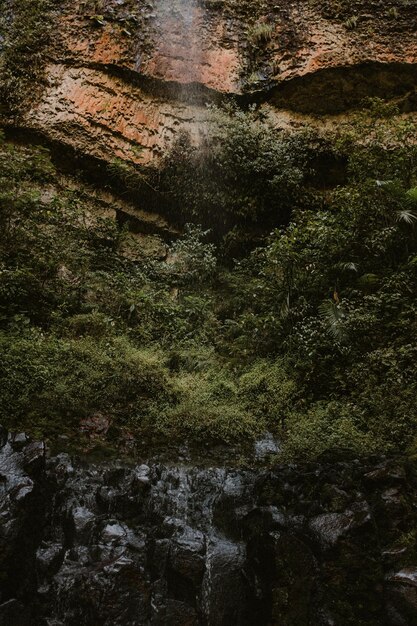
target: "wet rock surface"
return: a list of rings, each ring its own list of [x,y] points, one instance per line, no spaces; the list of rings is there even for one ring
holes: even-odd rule
[[[94,464],[73,460],[65,453],[46,460],[42,444],[1,431],[0,470],[0,624],[18,626],[179,625],[280,625],[417,624],[417,560],[416,545],[417,519],[417,479],[414,464],[391,460],[369,462],[345,461],[302,466],[277,466],[272,471],[174,466],[155,462],[135,466],[117,462]]]

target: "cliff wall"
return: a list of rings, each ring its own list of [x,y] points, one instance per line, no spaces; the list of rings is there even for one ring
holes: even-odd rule
[[[19,40],[25,38],[25,2],[3,1],[2,39],[3,53],[15,54],[14,64],[25,63],[25,89],[13,114],[3,106],[3,123],[36,132],[46,140],[83,154],[108,161],[116,157],[144,166],[158,159],[181,129],[188,131],[197,140],[205,125],[207,103],[235,98],[243,107],[252,102],[261,104],[283,124],[299,124],[306,117],[329,116],[352,109],[367,95],[398,100],[403,111],[410,113],[416,109],[417,17],[415,0],[387,2],[361,0],[347,4],[335,0],[302,2],[254,0],[235,1],[231,0],[118,0],[49,2],[37,0],[38,15],[34,17],[33,5],[26,8],[32,16],[31,34],[38,48],[27,64],[30,48]]]

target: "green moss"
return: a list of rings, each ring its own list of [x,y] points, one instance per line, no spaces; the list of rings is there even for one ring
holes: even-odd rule
[[[2,392],[2,405],[0,421],[13,430],[18,426],[38,435],[52,437],[67,431],[72,432],[77,429],[80,420],[99,412],[115,420],[126,419],[133,414],[140,420],[145,420],[156,397],[169,397],[169,387],[157,355],[147,351],[136,349],[124,339],[107,340],[102,342],[90,338],[69,340],[32,332],[23,338],[8,334],[1,334],[0,339],[2,358],[0,369],[0,377]]]
[[[52,19],[54,4],[52,0],[12,0],[9,4],[9,11],[3,17],[2,29],[4,33],[6,44],[0,57],[0,104],[6,114],[16,115],[25,107],[36,98],[42,87],[44,65],[45,65],[47,48],[52,41]]]

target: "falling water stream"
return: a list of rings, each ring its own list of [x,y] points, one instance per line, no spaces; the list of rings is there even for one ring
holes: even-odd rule
[[[196,0],[157,0],[156,9],[156,26],[158,33],[159,53],[166,58],[168,65],[166,79],[175,81],[184,87],[197,83],[201,83],[203,58],[202,19],[201,10]]]

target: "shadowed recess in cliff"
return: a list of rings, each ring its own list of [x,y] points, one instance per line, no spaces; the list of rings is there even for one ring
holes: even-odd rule
[[[416,64],[396,63],[388,64],[372,62],[348,67],[333,68],[320,70],[314,73],[301,76],[275,86],[266,98],[274,105],[278,107],[308,114],[333,114],[346,111],[357,106],[367,97],[377,97],[387,100],[402,98],[404,110],[413,111],[417,109],[417,97],[416,93],[417,79],[417,68]]]
[[[201,65],[185,59],[188,80],[184,82],[175,78],[152,77],[119,65],[111,63],[104,65],[96,62],[83,64],[82,68],[123,80],[127,88],[131,85],[141,90],[143,94],[171,101],[203,106],[210,103],[218,104],[232,100],[243,109],[253,104],[269,103],[274,107],[299,113],[329,115],[340,113],[356,107],[367,97],[376,97],[388,100],[400,98],[404,111],[417,111],[417,64],[372,62],[349,66],[322,69],[300,76],[281,81],[276,80],[252,92],[241,93],[237,85],[235,91],[225,92],[209,86],[205,83],[200,71]],[[75,67],[69,61],[62,66]]]
[[[243,109],[252,103],[268,103],[278,109],[318,115],[333,114],[355,108],[366,97],[398,98],[402,112],[417,110],[416,83],[416,66],[396,64],[369,64],[356,67],[324,70],[283,83],[266,92],[237,96],[229,96],[211,91],[197,83],[165,83],[161,80],[142,78],[139,74],[114,66],[100,69],[60,66],[50,66],[51,81],[40,102],[19,124],[21,128],[37,130],[50,141],[75,148],[77,152],[109,162],[116,158],[142,166],[147,166],[159,161],[180,131],[188,132],[198,144],[201,130],[207,123],[207,109],[202,105],[206,102],[233,99]]]

